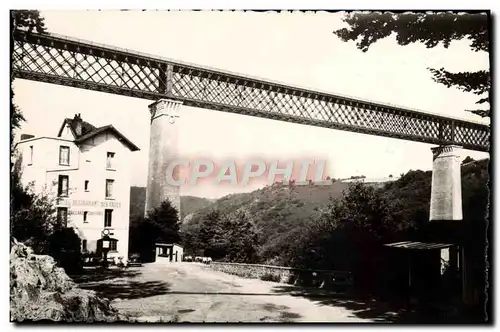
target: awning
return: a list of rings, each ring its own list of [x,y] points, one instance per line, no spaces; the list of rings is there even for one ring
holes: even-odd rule
[[[426,250],[441,249],[448,248],[454,246],[455,246],[455,244],[433,243],[416,242],[412,241],[403,241],[405,242],[401,242],[386,244],[383,245],[385,246],[395,248],[405,249],[418,250]]]

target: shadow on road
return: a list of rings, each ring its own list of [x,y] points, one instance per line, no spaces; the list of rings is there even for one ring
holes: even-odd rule
[[[116,299],[134,299],[151,297],[168,293],[169,287],[171,286],[168,282],[152,281],[137,282],[135,281],[117,281],[117,282],[102,284],[103,283],[95,284],[84,284],[80,285],[81,288],[96,291],[101,296],[107,297],[111,300]]]
[[[365,319],[370,319],[376,322],[381,322],[405,324],[445,324],[470,323],[474,321],[456,311],[453,306],[448,306],[438,303],[423,304],[419,305],[417,303],[411,304],[407,301],[396,299],[385,300],[366,294],[351,292],[337,292],[314,288],[308,288],[286,285],[280,285],[274,287],[271,291],[280,294],[285,294],[302,297],[320,304],[345,308],[352,311],[354,316]]]
[[[95,291],[101,296],[111,299],[137,299],[166,294],[170,288],[171,284],[166,282],[158,281],[134,281],[133,278],[141,275],[141,271],[137,269],[86,269],[81,275],[72,275],[71,278],[77,283],[80,288]]]
[[[354,316],[365,319],[370,319],[377,322],[410,323],[410,321],[405,321],[409,318],[403,304],[398,304],[385,302],[366,295],[357,294],[346,292],[336,292],[313,288],[305,288],[294,286],[280,285],[275,287],[271,290],[277,294],[283,294],[302,297],[320,304],[339,307],[343,307],[353,312]]]
[[[107,281],[118,278],[131,278],[139,275],[141,273],[136,269],[111,269],[95,268],[93,269],[85,269],[81,274],[75,275],[70,275],[74,282],[78,283],[78,284],[94,282],[100,282]]]

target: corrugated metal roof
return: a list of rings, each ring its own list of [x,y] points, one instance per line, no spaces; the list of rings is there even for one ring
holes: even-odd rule
[[[441,249],[448,248],[455,245],[454,244],[436,243],[427,243],[421,242],[407,241],[403,241],[405,242],[400,242],[388,244],[385,244],[384,246],[396,248],[407,249],[420,250],[424,250]]]

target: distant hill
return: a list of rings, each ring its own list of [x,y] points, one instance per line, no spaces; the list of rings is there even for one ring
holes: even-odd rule
[[[130,220],[134,220],[138,217],[143,217],[144,215],[146,192],[146,187],[141,187],[131,186],[130,205]],[[213,203],[214,200],[192,196],[181,196],[181,220],[184,220],[185,217]]]
[[[201,210],[214,203],[215,201],[214,199],[210,199],[192,196],[181,196],[181,220],[184,222],[187,217],[193,214],[200,210]]]
[[[248,193],[232,194],[221,198],[215,202],[199,210],[188,220],[184,223],[182,230],[189,232],[198,227],[206,213],[215,209],[224,214],[235,212],[241,208],[247,209],[258,231],[261,245],[260,249],[262,257],[275,257],[279,253],[280,247],[288,236],[292,236],[294,232],[300,232],[301,226],[314,219],[331,198],[341,197],[343,190],[347,189],[349,184],[339,181],[329,185],[288,186],[279,183]]]
[[[329,185],[288,186],[279,183],[248,193],[234,194],[223,197],[211,204],[198,210],[181,227],[182,231],[189,236],[195,234],[205,215],[212,210],[217,210],[223,214],[233,213],[240,209],[244,209],[248,211],[253,223],[257,229],[259,237],[259,246],[258,251],[261,263],[268,264],[281,264],[280,256],[287,246],[294,245],[297,234],[301,233],[305,224],[312,222],[329,203],[330,198],[336,199],[341,197],[344,190],[348,189],[350,183],[342,181],[337,181]],[[412,170],[394,181],[385,180],[380,182],[362,181],[378,189],[385,198],[398,206],[397,216],[403,223],[418,224],[428,222],[431,188],[432,171]],[[488,195],[484,185],[488,175],[488,159],[465,164],[462,168],[462,180],[464,211],[465,218],[472,211],[482,219],[481,212],[484,212],[483,201],[483,196]],[[471,208],[477,205],[479,208]]]

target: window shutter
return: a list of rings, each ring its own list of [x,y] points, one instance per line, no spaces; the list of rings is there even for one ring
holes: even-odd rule
[[[62,193],[62,177],[63,176],[59,175],[58,182],[58,195],[60,196]]]

